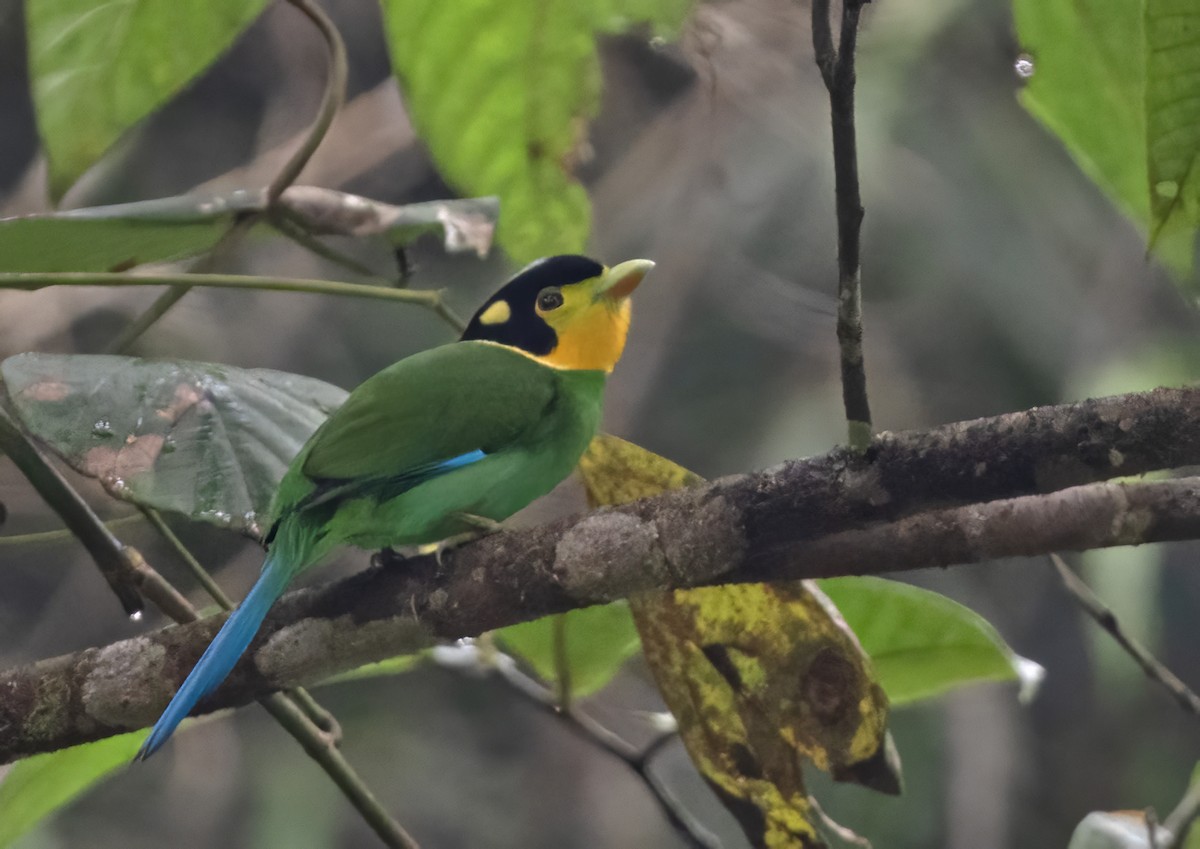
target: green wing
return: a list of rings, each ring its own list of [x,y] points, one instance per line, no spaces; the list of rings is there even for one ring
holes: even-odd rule
[[[421,352],[384,369],[358,386],[311,440],[299,470],[309,479],[384,479],[400,477],[476,450],[493,453],[516,441],[545,415],[556,394],[555,371],[521,354],[496,345],[479,342],[458,342]]]

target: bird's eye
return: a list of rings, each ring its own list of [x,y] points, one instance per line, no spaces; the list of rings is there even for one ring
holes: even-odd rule
[[[541,291],[537,297],[537,305],[540,310],[544,312],[552,311],[563,305],[564,299],[560,290],[556,288],[548,288]]]

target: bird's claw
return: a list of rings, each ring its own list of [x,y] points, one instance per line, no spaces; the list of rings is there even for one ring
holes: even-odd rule
[[[503,527],[501,523],[487,517],[463,512],[459,512],[452,515],[464,524],[471,526],[473,530],[466,531],[446,538],[433,545],[433,551],[439,574],[443,572],[444,566],[443,556],[446,552],[463,545],[500,531]]]

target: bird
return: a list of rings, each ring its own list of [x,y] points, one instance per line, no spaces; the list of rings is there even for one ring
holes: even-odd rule
[[[424,545],[481,533],[550,491],[571,472],[598,428],[606,380],[623,352],[631,318],[631,295],[655,263],[638,258],[609,267],[585,256],[563,255],[541,259],[520,270],[478,308],[458,340],[408,356],[363,381],[312,435],[286,470],[271,505],[273,524],[264,541],[268,549],[257,582],[230,615],[155,724],[135,758],[142,761],[159,750],[197,703],[218,688],[250,644],[273,604],[294,579],[343,544],[370,550],[407,545]]]

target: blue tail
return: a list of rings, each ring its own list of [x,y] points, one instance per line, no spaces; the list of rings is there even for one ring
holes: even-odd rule
[[[229,674],[258,631],[268,611],[297,572],[287,555],[288,546],[276,544],[268,554],[258,580],[241,604],[233,611],[160,717],[134,760],[144,760],[160,748],[199,701],[217,688]]]

